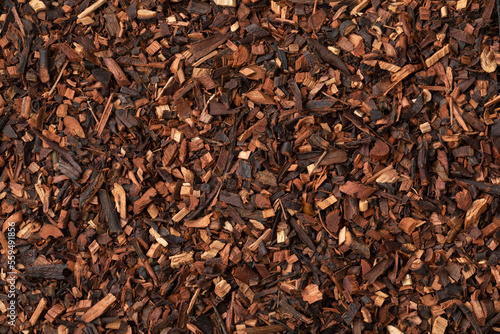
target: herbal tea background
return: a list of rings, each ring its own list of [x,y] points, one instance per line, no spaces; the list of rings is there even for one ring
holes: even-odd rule
[[[499,202],[500,131],[497,62],[499,58],[498,8],[496,1],[314,1],[302,0],[132,1],[126,0],[8,1],[0,3],[0,201],[2,289],[0,315],[1,333],[392,333],[491,333],[500,331]]]

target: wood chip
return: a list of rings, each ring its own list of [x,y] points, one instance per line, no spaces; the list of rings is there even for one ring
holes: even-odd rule
[[[88,323],[89,323],[101,316],[116,300],[116,297],[112,294],[110,293],[107,295],[96,304],[89,309],[82,317],[82,321]]]

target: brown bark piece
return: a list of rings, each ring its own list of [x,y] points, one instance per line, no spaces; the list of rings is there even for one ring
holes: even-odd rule
[[[213,51],[218,47],[227,41],[227,35],[215,35],[211,37],[204,40],[191,45],[190,48],[196,61],[197,60]]]
[[[64,124],[65,126],[71,134],[75,135],[81,138],[85,138],[85,134],[83,129],[79,122],[74,117],[70,116],[66,116],[65,118],[64,116]]]
[[[157,194],[156,190],[153,188],[149,188],[143,195],[143,196],[134,202],[133,209],[134,214],[138,214],[151,203],[151,197],[155,197]]]
[[[65,309],[65,307],[61,304],[57,303],[59,304],[56,304],[49,309],[45,315],[45,319],[51,323],[62,314],[64,313]]]
[[[105,58],[103,59],[104,63],[108,69],[113,75],[119,86],[128,86],[131,84],[130,82],[121,68],[116,62],[114,59],[110,58]]]
[[[370,151],[370,157],[371,157],[376,160],[386,160],[388,157],[390,153],[390,147],[384,142],[380,140],[377,140],[374,145]]]
[[[82,321],[88,323],[101,316],[107,309],[110,306],[116,301],[116,297],[112,294],[111,293],[107,295],[101,300],[96,304],[89,309],[82,317]]]
[[[171,165],[177,157],[177,152],[178,154],[179,149],[178,145],[175,143],[170,143],[164,151],[163,157],[162,159],[162,163],[164,167],[167,167]]]
[[[59,237],[63,237],[64,235],[59,228],[53,225],[48,224],[44,224],[38,233],[43,239],[47,239],[50,237],[58,238]]]
[[[399,228],[407,234],[410,235],[412,234],[416,227],[416,220],[410,217],[405,217],[407,218],[403,218],[398,225]]]
[[[44,310],[47,304],[47,300],[46,298],[42,298],[39,302],[29,321],[29,322],[31,326],[35,326],[41,314]]]
[[[204,228],[210,225],[211,218],[212,214],[210,214],[203,217],[193,221],[187,221],[183,224],[187,227],[202,228]]]
[[[471,207],[467,210],[464,223],[464,228],[466,229],[477,226],[481,214],[485,212],[488,206],[487,200],[483,198],[476,200],[472,203]]]
[[[394,261],[394,259],[390,258],[383,260],[377,264],[372,268],[364,275],[364,279],[370,284],[374,283],[384,272],[390,268]]]
[[[14,327],[20,332],[137,332],[147,327],[151,332],[271,333],[278,332],[400,333],[492,332],[498,327],[500,267],[500,184],[500,95],[496,94],[499,53],[496,1],[398,1],[360,0],[353,3],[326,0],[122,1],[87,0],[54,2],[33,0],[9,2],[0,16],[0,215],[2,226],[0,240],[5,280],[17,275],[16,298],[21,302]]]
[[[455,197],[455,199],[457,203],[457,207],[463,210],[468,210],[472,204],[472,197],[469,191],[465,189],[463,189],[463,190],[457,193]]]
[[[346,230],[345,239],[345,243],[350,249],[366,258],[370,258],[370,251],[369,247],[356,237],[350,232]]]
[[[111,93],[110,97],[108,99],[102,116],[99,121],[96,128],[96,132],[100,135],[101,135],[103,131],[111,113],[113,106],[111,102],[112,102],[112,98],[114,97],[114,93]]]
[[[348,182],[340,187],[340,191],[350,196],[360,199],[367,199],[375,190],[374,188],[357,183],[350,181],[348,181]]]
[[[303,289],[301,293],[302,297],[303,300],[311,304],[312,304],[323,299],[323,295],[320,290],[319,292],[318,286],[314,284],[310,284]]]

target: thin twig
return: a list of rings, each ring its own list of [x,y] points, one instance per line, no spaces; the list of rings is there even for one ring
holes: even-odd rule
[[[348,103],[339,99],[328,94],[326,92],[322,92],[322,94],[326,96],[331,99],[332,99],[337,102],[339,102],[345,105],[350,107],[351,105]]]
[[[283,205],[281,198],[277,200],[279,200],[279,203],[282,209],[282,212],[284,220],[287,220],[288,219],[285,208]]]
[[[193,296],[190,302],[188,307],[187,312],[188,316],[190,314],[199,295],[201,291],[201,288],[198,287]]]
[[[323,227],[327,233],[335,239],[338,237],[336,236],[331,232],[330,232],[326,226],[326,225],[321,216],[322,215],[318,215],[320,222]]]
[[[12,108],[9,108],[3,116],[1,120],[0,121],[0,133],[3,129],[3,128],[7,123],[9,118],[12,111]]]
[[[158,93],[158,94],[155,100],[158,101],[161,97],[166,89],[172,84],[174,80],[174,76],[171,76],[167,82],[161,89]]]
[[[481,334],[483,333],[481,328],[478,324],[472,313],[465,305],[461,304],[457,306],[459,307],[459,309],[463,312],[466,317],[471,323],[476,333],[477,334]]]
[[[327,155],[328,151],[326,149],[315,164],[312,170],[310,171],[309,176],[309,177],[312,176],[312,175],[316,170],[319,165],[325,157]]]
[[[69,60],[66,60],[61,69],[57,78],[50,91],[46,93],[44,93],[44,98],[47,98],[51,96],[54,91],[56,87],[62,76],[65,69],[69,63]]]
[[[96,116],[90,103],[88,102],[90,101],[86,101],[90,111],[91,111],[91,113],[96,123],[98,123],[99,122]]]
[[[483,333],[488,333],[494,325],[500,321],[500,313],[499,313],[490,320],[488,322],[482,329]],[[497,0],[497,4],[498,2],[498,0]]]
[[[211,298],[212,304],[212,306],[214,310],[214,312],[216,316],[216,320],[223,334],[228,334],[227,330],[224,325],[224,322],[221,316],[216,307],[215,301],[212,299]]]
[[[185,217],[185,220],[191,220],[197,217],[205,208],[209,206],[209,205],[215,197],[219,192],[222,186],[222,183],[219,183],[217,187],[212,190],[204,204],[199,206],[197,210],[193,211],[189,216]]]
[[[35,128],[32,128],[36,135],[54,150],[56,151],[64,157],[81,175],[82,171],[82,170],[78,163],[75,161],[71,155],[71,153],[63,149],[49,139],[45,136],[43,135],[41,131]]]

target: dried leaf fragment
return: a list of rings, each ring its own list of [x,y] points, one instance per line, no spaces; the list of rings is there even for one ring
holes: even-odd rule
[[[81,138],[85,138],[85,134],[83,129],[78,121],[78,120],[71,116],[66,116],[63,121],[65,126],[69,131],[72,135],[75,135]]]
[[[477,225],[481,214],[485,212],[487,207],[487,199],[482,198],[474,201],[468,211],[467,211],[464,223],[464,228],[467,229],[470,227],[473,227]]]
[[[482,69],[486,72],[488,73],[492,73],[496,71],[497,67],[496,59],[495,58],[495,54],[493,50],[488,48],[483,49],[483,50],[480,57],[481,65]]]
[[[139,214],[150,202],[151,204],[151,197],[152,197],[156,196],[157,192],[154,188],[151,188],[146,191],[142,197],[134,202],[133,209],[134,214]]]
[[[376,180],[377,183],[393,183],[397,182],[400,178],[399,174],[398,173],[395,169],[389,169],[380,175]]]
[[[187,227],[198,228],[204,228],[210,225],[210,219],[213,213],[211,213],[209,214],[196,220],[191,221],[187,221],[183,224]]]
[[[274,100],[264,93],[258,90],[254,90],[244,94],[246,96],[252,101],[256,103],[267,104],[274,104]]]
[[[39,232],[39,234],[43,239],[47,239],[50,237],[58,238],[59,237],[63,237],[64,235],[59,228],[53,225],[49,224],[44,224],[41,228]]]
[[[119,213],[121,218],[126,219],[127,217],[126,196],[125,190],[124,189],[120,184],[116,183],[115,182],[113,190],[111,191],[114,197],[116,207]]]

